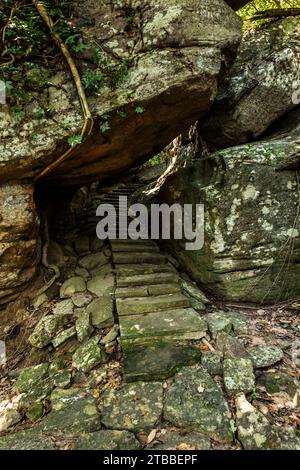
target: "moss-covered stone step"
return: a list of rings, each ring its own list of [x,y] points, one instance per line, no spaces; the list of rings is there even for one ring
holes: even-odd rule
[[[180,293],[181,289],[178,284],[172,283],[174,284],[163,284],[144,286],[122,287],[116,289],[115,296],[117,298],[125,298],[144,297],[161,295],[170,294]]]
[[[186,365],[191,365],[201,360],[201,353],[198,347],[187,344],[182,344],[162,343],[147,347],[139,346],[124,354],[124,377],[126,382],[141,381],[163,380],[168,378],[177,373],[180,368]]]
[[[111,247],[113,252],[158,252],[159,250],[158,246],[152,242],[142,241],[137,243],[134,241],[129,241],[125,240],[127,241],[111,241]]]
[[[171,309],[190,307],[190,302],[188,298],[181,294],[170,294],[168,295],[164,295],[149,297],[141,297],[122,299],[117,299],[116,301],[117,311],[119,316],[130,315],[135,315],[149,313]]]
[[[139,273],[144,274],[158,273],[167,272],[175,272],[174,268],[168,264],[159,264],[159,265],[148,263],[150,264],[146,264],[143,263],[139,264],[125,264],[117,265],[114,270],[119,278],[124,277],[135,275]]]
[[[166,257],[159,253],[151,253],[145,252],[135,253],[137,252],[132,253],[116,252],[118,253],[113,252],[113,262],[116,264],[138,264],[142,263],[159,264],[166,264]]]
[[[178,275],[174,272],[166,272],[168,273],[161,272],[163,273],[145,274],[139,274],[117,278],[117,286],[119,287],[138,286],[151,285],[175,283],[178,281]]]
[[[121,345],[126,347],[127,351],[131,343],[133,344],[146,342],[151,340],[156,341],[157,339],[169,341],[172,340],[182,340],[186,338],[191,339],[199,339],[206,335],[207,328],[207,324],[203,318],[192,308],[187,308],[183,309],[178,309],[154,312],[147,315],[142,315],[124,316],[120,317],[120,323]]]

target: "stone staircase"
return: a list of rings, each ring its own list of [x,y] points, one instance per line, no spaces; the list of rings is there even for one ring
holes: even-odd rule
[[[192,350],[188,343],[192,340],[200,340],[206,333],[207,325],[196,310],[191,307],[190,300],[182,293],[178,274],[153,241],[111,240],[112,259],[116,278],[115,303],[120,327],[120,343],[125,357],[124,366],[124,374],[127,381],[138,380],[141,376],[155,378],[165,375],[169,367],[174,364],[174,354],[177,361],[191,360]],[[155,368],[155,374],[151,373]]]
[[[94,215],[99,204],[110,204],[114,206],[117,214],[116,224],[110,233],[109,240],[111,246],[112,260],[115,277],[114,308],[115,317],[119,323],[120,331],[119,341],[123,351],[124,363],[124,376],[127,381],[160,379],[167,377],[175,366],[186,364],[198,359],[199,349],[191,345],[191,340],[200,340],[206,333],[207,325],[196,310],[191,306],[190,298],[183,294],[179,276],[173,265],[169,263],[156,242],[149,240],[114,239],[114,230],[118,237],[119,221],[119,196],[127,196],[129,205],[132,194],[144,185],[137,181],[130,181],[119,185],[93,198],[87,208],[89,216],[87,225],[95,228],[99,219]],[[129,215],[127,222],[131,220]]]

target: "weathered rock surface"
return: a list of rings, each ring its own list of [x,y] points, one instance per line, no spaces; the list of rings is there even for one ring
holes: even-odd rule
[[[28,185],[11,183],[0,185],[0,305],[5,303],[14,298],[22,287],[34,277],[38,261],[39,253],[38,235],[39,223],[34,201],[33,196],[33,188]]]
[[[83,3],[77,2],[74,7],[73,22],[85,17],[85,25],[81,26],[85,40],[89,45],[101,43],[101,51],[107,51],[104,58],[117,70],[128,61],[131,65],[125,78],[117,87],[116,94],[105,82],[97,95],[91,96],[89,100],[95,120],[94,132],[72,158],[64,162],[50,177],[55,184],[73,185],[98,175],[102,178],[115,174],[156,153],[208,109],[216,94],[218,80],[220,73],[234,57],[241,33],[241,21],[222,0],[210,0],[200,8],[196,0],[182,1],[135,1],[132,8],[133,28],[128,28],[126,2],[119,2],[116,6],[107,1],[97,4],[91,0]],[[71,135],[80,134],[82,123],[80,107],[71,80],[61,72],[49,80],[53,85],[48,88],[48,95],[52,110],[51,119],[25,116],[24,120],[18,123],[5,109],[2,113],[1,131],[0,160],[1,179],[6,180],[19,177],[30,177],[41,167],[57,158],[66,148],[66,139]],[[109,131],[103,135],[99,130],[102,115],[109,113]],[[134,112],[140,107],[145,112]]]
[[[79,370],[85,372],[87,372],[100,363],[105,361],[105,352],[99,344],[99,337],[94,337],[82,344],[76,351],[73,356],[73,366]]]
[[[82,277],[78,276],[74,276],[66,280],[63,284],[60,289],[60,296],[62,299],[71,297],[75,294],[77,293],[84,292],[86,289],[86,285],[85,281]]]
[[[62,390],[64,389],[56,389],[51,395],[51,400],[52,410],[41,423],[40,426],[45,434],[59,431],[72,433],[81,432],[92,432],[97,431],[101,428],[100,417],[96,405],[95,399],[82,391],[74,389]]]
[[[39,430],[34,429],[27,429],[16,433],[10,434],[6,436],[0,437],[0,450],[55,450],[55,446],[54,446],[50,437],[46,436]]]
[[[300,440],[296,435],[294,430],[290,428],[281,428],[276,426],[272,426],[266,417],[247,401],[244,395],[242,394],[236,398],[237,421],[237,428],[238,438],[245,450],[258,450],[262,449],[269,450],[291,449],[295,450],[300,449]]]
[[[269,22],[246,34],[240,47],[238,56],[229,74],[222,85],[210,114],[200,124],[199,129],[204,138],[215,147],[223,148],[242,143],[248,142],[258,137],[277,119],[295,107],[296,103],[292,103],[292,96],[295,89],[293,85],[300,79],[298,64],[300,59],[299,34],[299,17],[290,17],[274,22]]]
[[[75,445],[75,450],[136,450],[140,448],[140,444],[132,433],[125,431],[102,430],[92,433],[87,433],[80,436]]]
[[[118,390],[112,389],[104,390],[101,411],[101,421],[107,428],[114,429],[120,429],[139,432],[139,431],[153,428],[161,416],[163,403],[163,388],[161,383],[157,382],[136,382],[138,383],[124,385]]]
[[[280,361],[283,357],[283,351],[276,347],[267,346],[263,347],[254,347],[248,350],[249,354],[255,368],[261,368],[271,366],[275,364]]]
[[[167,392],[166,397],[164,411],[164,418],[176,426],[202,432],[205,435],[219,442],[230,442],[232,439],[232,433],[230,425],[230,412],[222,391],[219,387],[205,370],[201,368],[196,369],[190,368],[184,368],[175,376],[173,384]]]
[[[223,375],[222,355],[221,353],[217,351],[213,352],[208,351],[210,352],[202,352],[201,361],[202,366],[208,371],[210,375]]]
[[[48,363],[43,363],[38,365],[23,369],[20,374],[16,383],[17,388],[21,393],[29,391],[31,388],[43,379],[48,375],[49,365]]]
[[[48,345],[55,336],[59,329],[66,324],[68,320],[66,315],[60,314],[56,314],[54,315],[49,315],[42,318],[37,324],[33,332],[28,339],[29,343],[33,346],[37,348],[42,348]]]
[[[226,358],[223,363],[224,373],[224,383],[226,391],[230,395],[235,395],[241,392],[248,393],[252,391],[255,387],[255,380],[252,363],[250,359],[242,358]]]
[[[148,381],[155,380],[162,380],[172,376],[176,373],[184,366],[191,365],[199,361],[201,357],[201,353],[198,348],[191,345],[176,345],[166,343],[162,343],[155,346],[148,345],[148,347],[137,347],[124,353],[124,376],[126,381],[129,382],[140,380]]]
[[[22,417],[16,410],[12,409],[8,409],[0,413],[0,433],[6,431],[12,426],[16,424],[20,421],[21,421]],[[0,441],[0,450],[1,448],[1,439]]]
[[[171,240],[164,246],[176,256],[195,279],[220,297],[233,301],[270,302],[297,297],[300,293],[299,274],[299,264],[300,228],[298,214],[299,197],[296,171],[286,169],[293,163],[293,155],[299,154],[299,115],[294,115],[293,122],[281,127],[266,140],[232,148],[212,154],[210,158],[188,166],[169,178],[160,191],[160,202],[185,204],[189,203],[194,204],[201,202],[205,208],[205,233],[203,249],[196,251],[187,251],[183,248],[186,240]],[[282,165],[285,171],[277,171]],[[299,158],[294,161],[295,167]]]
[[[167,432],[163,435],[160,435],[158,439],[162,443],[155,445],[155,450],[209,450],[210,448],[210,440],[205,436],[199,433],[195,432],[190,432],[184,435],[179,432],[173,432]]]

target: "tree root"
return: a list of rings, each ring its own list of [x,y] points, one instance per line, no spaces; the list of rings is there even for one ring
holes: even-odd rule
[[[43,294],[50,289],[50,288],[54,283],[60,276],[60,270],[58,266],[54,264],[50,264],[48,261],[48,250],[50,241],[49,234],[48,224],[46,216],[45,215],[44,226],[44,241],[42,257],[42,265],[46,268],[54,271],[55,274],[52,277],[35,295],[35,298]]]
[[[71,147],[62,155],[60,157],[45,168],[35,177],[35,181],[36,181],[45,176],[72,155],[75,149],[79,147],[84,139],[91,134],[94,124],[92,115],[90,111],[84,89],[82,85],[78,70],[68,49],[58,33],[56,33],[54,29],[54,24],[45,7],[39,0],[31,0],[41,17],[48,27],[53,40],[60,50],[69,66],[72,75],[76,86],[84,119],[83,126],[81,132],[81,142],[75,146]]]

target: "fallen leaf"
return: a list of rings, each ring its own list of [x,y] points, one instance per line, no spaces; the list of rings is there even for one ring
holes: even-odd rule
[[[147,444],[150,444],[155,438],[157,433],[157,429],[153,429],[148,436],[147,440]]]

